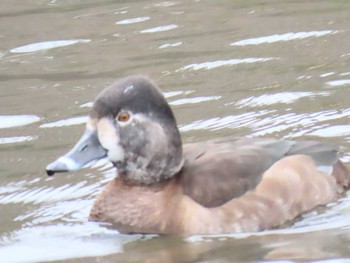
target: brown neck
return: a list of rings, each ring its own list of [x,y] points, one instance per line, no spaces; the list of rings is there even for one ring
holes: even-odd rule
[[[138,186],[148,186],[146,187],[161,185],[166,184],[170,180],[178,175],[183,166],[184,162],[182,159],[181,162],[177,166],[173,167],[168,167],[170,168],[165,170],[167,170],[167,174],[159,173],[159,171],[150,169],[146,170],[134,168],[130,168],[127,164],[118,163],[114,163],[114,165],[117,169],[118,173],[118,177],[127,185]]]
[[[124,173],[118,173],[118,177],[114,179],[116,183],[118,183],[119,187],[131,188],[136,189],[141,189],[144,191],[156,192],[161,190],[163,189],[173,181],[175,180],[172,176],[172,178],[165,179],[160,181],[147,184],[142,181],[138,180],[135,180],[133,177],[128,174]]]
[[[131,182],[122,178],[117,178],[110,182],[108,184],[102,193],[98,197],[91,211],[90,219],[96,221],[111,222],[120,232],[127,233],[154,233],[175,232],[171,229],[177,228],[169,217],[176,209],[177,203],[181,194],[181,190],[178,186],[178,178],[175,177],[170,179],[161,181],[161,182],[149,185],[142,185]]]

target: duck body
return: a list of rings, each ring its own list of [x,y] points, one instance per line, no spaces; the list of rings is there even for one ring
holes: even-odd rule
[[[95,102],[84,135],[72,150],[49,165],[46,169],[48,174],[78,169],[90,161],[107,156],[117,169],[117,177],[108,183],[96,200],[91,211],[90,220],[95,221],[109,222],[121,232],[128,233],[191,235],[196,234],[211,234],[258,231],[276,227],[319,205],[325,204],[335,199],[350,186],[350,169],[338,159],[338,149],[332,145],[311,141],[302,142],[287,140],[229,137],[182,145],[179,133],[173,113],[159,90],[151,80],[142,76],[132,76],[116,83],[102,92]]]
[[[147,233],[188,235],[197,234],[209,234],[257,231],[276,227],[317,206],[335,200],[346,188],[349,184],[349,169],[339,161],[335,161],[331,174],[321,170],[310,155],[323,152],[324,156],[334,159],[337,153],[330,146],[315,142],[306,142],[282,141],[267,139],[226,138],[202,143],[184,144],[185,163],[183,169],[172,178],[150,186],[143,186],[130,184],[118,178],[110,182],[97,199],[90,214],[90,219],[94,221],[110,222],[120,231],[126,233]],[[310,153],[294,153],[294,149]]]

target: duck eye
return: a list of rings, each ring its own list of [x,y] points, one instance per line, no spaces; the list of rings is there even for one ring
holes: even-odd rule
[[[126,112],[120,112],[117,117],[118,122],[127,122],[130,118],[130,114]]]

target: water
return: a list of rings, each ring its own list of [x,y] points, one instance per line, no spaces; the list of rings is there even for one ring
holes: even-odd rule
[[[350,194],[324,207],[317,209],[278,230],[233,235],[197,236],[187,238],[127,235],[122,235],[104,225],[88,222],[87,217],[93,201],[106,182],[113,178],[115,171],[106,161],[101,161],[86,169],[49,178],[45,174],[45,166],[72,146],[80,136],[91,102],[100,90],[118,78],[133,74],[147,74],[159,84],[175,112],[184,142],[199,141],[228,135],[322,140],[341,145],[344,153],[343,160],[350,161],[350,109],[349,105],[350,87],[350,15],[350,3],[346,1],[212,1],[109,1],[6,0],[1,3],[0,19],[0,257],[2,262],[28,262],[65,260],[75,262],[216,262],[276,260],[283,263],[295,259],[332,262],[350,262]]]

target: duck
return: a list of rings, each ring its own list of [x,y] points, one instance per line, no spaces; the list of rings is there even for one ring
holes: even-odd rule
[[[89,218],[90,221],[105,222],[122,233],[133,234],[153,234],[186,236],[249,232],[256,232],[280,227],[308,211],[338,199],[350,186],[350,166],[340,160],[338,147],[327,143],[315,141],[299,141],[286,139],[238,137],[231,136],[200,142],[182,144],[181,136],[173,112],[159,87],[148,77],[141,75],[133,75],[117,81],[103,90],[94,101],[82,136],[72,149],[48,165],[45,170],[49,176],[62,172],[75,171],[96,160],[107,158],[116,169],[116,176],[108,183],[97,197],[92,207]]]

